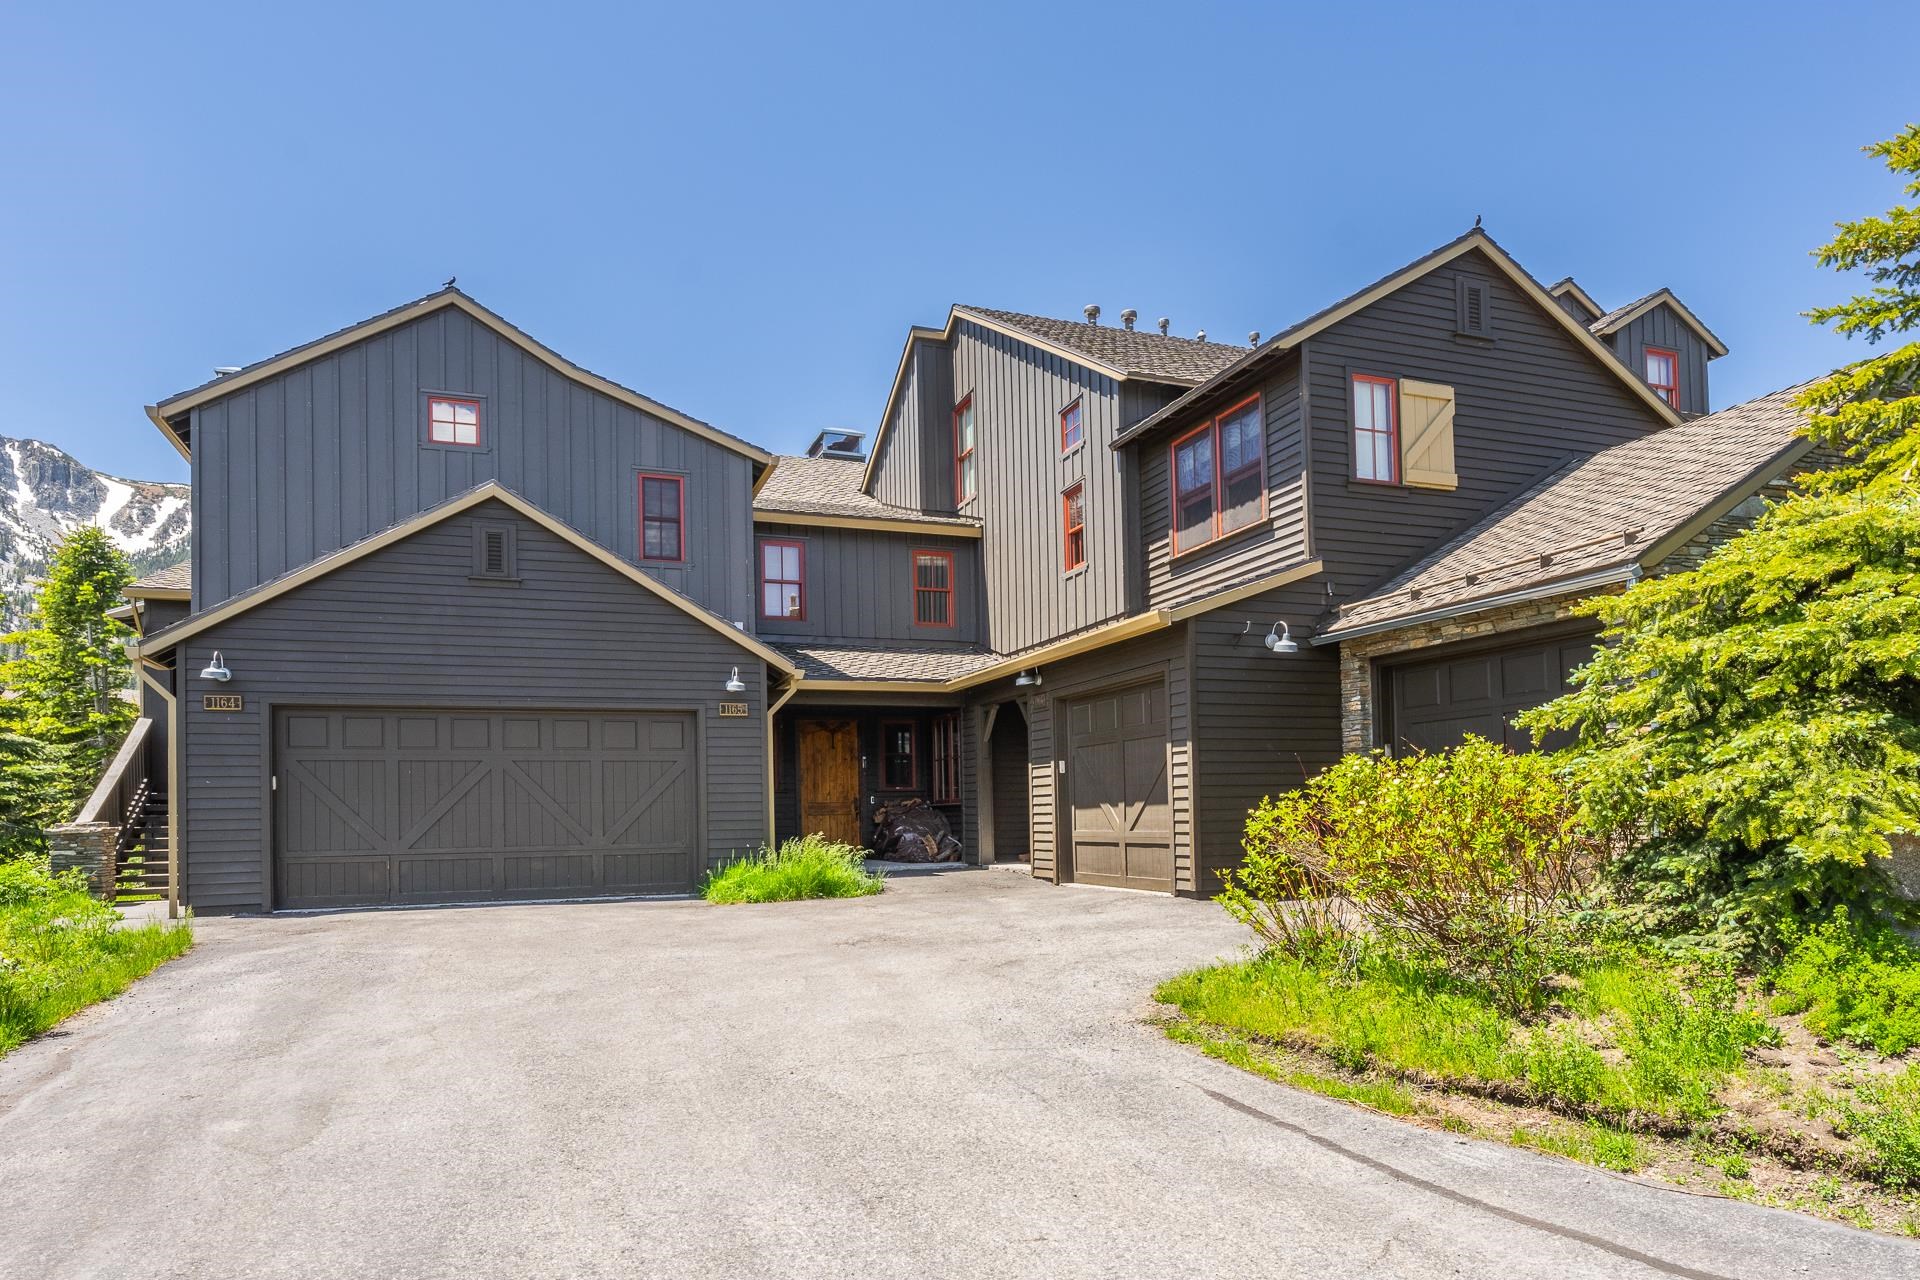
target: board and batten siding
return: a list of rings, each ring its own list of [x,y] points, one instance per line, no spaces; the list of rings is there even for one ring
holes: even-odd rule
[[[1675,352],[1678,362],[1680,411],[1687,414],[1703,414],[1710,411],[1708,362],[1712,354],[1694,329],[1682,321],[1672,307],[1663,302],[1605,338],[1633,374],[1644,379],[1647,370],[1646,351],[1649,346]]]
[[[904,379],[885,432],[877,444],[872,495],[882,502],[911,510],[936,513],[953,513],[956,504],[951,414],[957,399],[953,392],[950,345],[942,341],[917,336],[908,355]]]
[[[1309,440],[1311,553],[1325,562],[1338,599],[1346,598],[1397,572],[1566,460],[1645,435],[1666,425],[1611,368],[1526,297],[1476,250],[1408,284],[1305,342]],[[1446,490],[1369,483],[1352,479],[1351,376],[1359,373],[1418,379],[1452,386],[1456,392],[1455,454],[1458,488]],[[1491,340],[1456,336],[1456,277],[1463,274],[1487,283],[1493,327]]]
[[[946,538],[862,529],[787,525],[765,522],[756,525],[757,539],[777,538],[801,544],[805,563],[804,620],[759,618],[757,632],[768,639],[829,642],[888,642],[936,649],[977,644],[981,639],[980,539]],[[954,556],[954,627],[939,627],[914,624],[912,554],[920,550],[948,552]]]
[[[495,480],[627,560],[638,560],[638,474],[647,470],[686,477],[686,563],[646,565],[659,579],[726,617],[751,624],[751,510],[752,462],[743,456],[571,380],[456,308],[443,308],[195,408],[192,421],[193,589],[196,612],[405,519],[486,480]],[[425,404],[429,392],[480,401],[482,443],[476,448],[426,443]]]
[[[184,899],[198,908],[258,908],[268,903],[273,802],[269,745],[273,711],[290,706],[371,706],[404,708],[673,709],[697,713],[704,858],[710,868],[765,838],[765,667],[746,650],[502,504],[490,502],[454,515],[190,638],[176,656],[177,669],[191,674],[220,648],[234,677],[217,691],[242,695],[242,712],[205,711],[198,680],[182,690],[186,786],[175,789],[183,820]],[[513,524],[519,585],[472,582],[474,521]],[[748,703],[747,717],[719,717],[721,700]],[[746,693],[724,694],[722,684],[736,664]]]
[[[1310,557],[1305,516],[1306,490],[1298,356],[1284,356],[1276,373],[1258,387],[1262,407],[1267,489],[1265,518],[1207,545],[1192,549],[1175,558],[1170,555],[1173,511],[1171,448],[1174,442],[1244,398],[1243,393],[1226,396],[1218,406],[1171,429],[1156,431],[1150,439],[1128,451],[1138,456],[1140,533],[1149,607],[1169,608],[1303,562]]]

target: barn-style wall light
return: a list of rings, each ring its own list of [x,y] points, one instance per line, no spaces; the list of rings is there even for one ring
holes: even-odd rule
[[[202,679],[224,682],[231,680],[231,672],[223,662],[221,652],[216,649],[209,663],[199,674]]]
[[[747,687],[740,677],[739,669],[737,666],[732,669],[731,673],[724,686],[726,692],[733,694],[738,694],[746,692]]]
[[[1298,643],[1291,638],[1289,625],[1283,621],[1277,621],[1264,639],[1265,646],[1274,653],[1284,655],[1293,654],[1298,651]]]
[[[1030,669],[1019,672],[1014,681],[1015,686],[1028,688],[1041,686],[1042,679],[1037,670]]]

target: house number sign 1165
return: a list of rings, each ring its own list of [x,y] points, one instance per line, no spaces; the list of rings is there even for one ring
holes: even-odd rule
[[[236,712],[243,710],[243,696],[238,694],[205,694],[203,698],[203,710]]]
[[[723,717],[743,717],[748,716],[749,712],[748,704],[743,702],[720,702],[718,706],[718,714]]]

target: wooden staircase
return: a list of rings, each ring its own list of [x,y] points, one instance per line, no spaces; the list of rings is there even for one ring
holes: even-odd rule
[[[168,841],[168,798],[165,791],[155,787],[150,779],[143,779],[130,798],[116,844],[114,894],[116,902],[140,902],[166,899],[171,871],[171,852]]]

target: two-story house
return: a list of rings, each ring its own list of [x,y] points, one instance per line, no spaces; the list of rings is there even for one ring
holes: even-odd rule
[[[868,454],[861,433],[824,432],[805,457],[780,457],[570,363],[455,289],[446,290],[162,401],[149,414],[191,461],[196,534],[191,571],[133,585],[157,786],[167,797],[178,894],[203,911],[688,892],[708,869],[766,840],[814,830],[862,843],[880,806],[922,799],[946,813],[971,861],[1024,858],[1042,879],[1201,894],[1236,857],[1246,808],[1352,749],[1441,745],[1468,730],[1501,734],[1513,712],[1553,694],[1593,640],[1567,605],[1657,566],[1742,517],[1799,456],[1783,397],[1706,417],[1706,363],[1725,348],[1668,292],[1606,314],[1569,280],[1549,292],[1477,229],[1304,321],[1245,347],[1119,324],[953,306],[944,325],[910,330]]]

